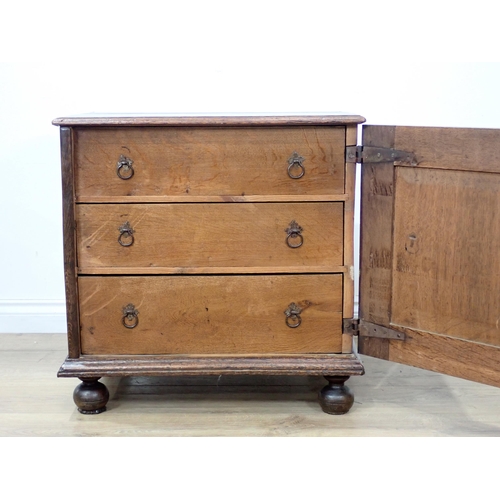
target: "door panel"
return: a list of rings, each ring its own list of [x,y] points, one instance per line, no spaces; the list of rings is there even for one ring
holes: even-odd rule
[[[500,227],[500,175],[457,171],[396,167],[395,176],[396,180],[394,222],[394,253],[392,290],[391,323],[428,332],[442,333],[455,337],[500,346],[500,331],[498,327],[500,315],[500,231],[493,230]]]
[[[500,131],[484,130],[378,127],[364,127],[365,145],[392,147],[412,152],[417,156],[418,166],[411,167],[388,164],[364,164],[362,170],[362,207],[360,320],[404,332],[406,340],[366,337],[360,328],[360,352],[366,354],[500,386]]]

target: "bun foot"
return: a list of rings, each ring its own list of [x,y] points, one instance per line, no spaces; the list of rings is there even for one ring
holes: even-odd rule
[[[73,398],[79,412],[83,414],[98,414],[104,412],[106,409],[106,405],[109,399],[109,393],[104,383],[98,382],[99,378],[81,378],[82,383],[77,386],[74,391]]]
[[[324,378],[329,382],[319,393],[319,402],[324,412],[333,415],[338,415],[347,413],[353,405],[354,401],[354,396],[348,387],[344,386],[345,381],[347,381],[349,377],[330,377],[328,376]]]

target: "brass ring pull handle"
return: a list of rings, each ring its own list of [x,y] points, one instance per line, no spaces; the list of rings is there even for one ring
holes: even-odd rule
[[[288,235],[286,239],[287,245],[291,248],[298,248],[302,246],[304,239],[301,233],[303,228],[299,226],[295,220],[292,220],[289,226],[285,231]]]
[[[287,169],[289,177],[293,179],[300,179],[305,173],[305,169],[303,165],[305,158],[300,156],[295,150],[292,155],[288,161],[288,169]],[[298,172],[294,174],[293,172],[297,170],[298,168]]]
[[[119,161],[117,163],[117,176],[123,180],[127,180],[131,178],[134,174],[134,170],[132,166],[134,162],[129,158],[125,157],[124,155],[120,155]]]
[[[300,326],[302,321],[300,315],[302,310],[296,303],[292,302],[284,312],[286,317],[285,319],[286,325],[290,328],[296,328]]]
[[[123,314],[122,323],[126,328],[131,329],[135,328],[138,324],[139,320],[138,321],[138,316],[139,312],[136,310],[134,305],[130,303],[123,308]]]
[[[127,220],[123,225],[119,227],[120,234],[118,238],[118,240],[119,244],[125,247],[129,247],[133,244],[135,240],[133,234],[135,232],[130,225],[130,224]]]

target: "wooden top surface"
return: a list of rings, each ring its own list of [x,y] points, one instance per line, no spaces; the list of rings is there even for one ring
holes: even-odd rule
[[[94,113],[84,114],[76,116],[56,118],[52,123],[59,126],[188,126],[297,126],[308,125],[323,126],[365,123],[365,118],[361,116],[338,112],[338,113],[207,113],[195,114],[191,113],[175,114],[151,113],[112,113],[106,114]]]

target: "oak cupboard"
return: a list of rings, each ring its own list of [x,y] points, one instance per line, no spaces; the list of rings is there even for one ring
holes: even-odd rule
[[[365,121],[360,115],[312,114],[306,115],[199,115],[83,116],[57,119],[52,122],[60,127],[63,189],[64,250],[69,354],[57,375],[82,379],[73,396],[80,413],[104,412],[110,394],[99,380],[102,376],[228,375],[233,374],[322,375],[328,382],[318,396],[323,411],[338,415],[350,410],[355,398],[344,383],[351,376],[364,374],[360,353],[500,386],[500,130],[363,126],[362,145],[358,145],[358,125]],[[354,216],[355,164],[361,164],[361,234],[359,318],[354,318]]]

